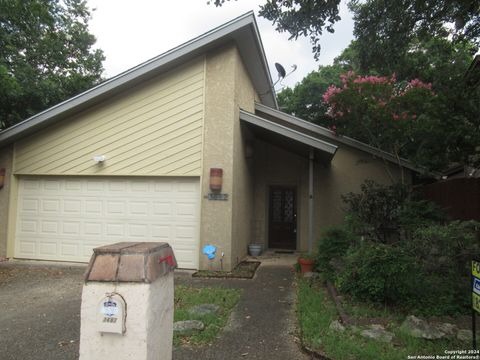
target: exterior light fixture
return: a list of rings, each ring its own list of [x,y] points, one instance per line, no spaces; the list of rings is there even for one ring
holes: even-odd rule
[[[222,187],[222,185],[223,169],[219,168],[211,168],[210,171],[210,189],[213,191],[220,191]]]
[[[5,176],[6,172],[5,168],[0,168],[0,188],[1,190],[4,186],[5,182]]]
[[[106,159],[107,158],[103,155],[97,155],[93,157],[93,160],[98,163],[103,163]]]

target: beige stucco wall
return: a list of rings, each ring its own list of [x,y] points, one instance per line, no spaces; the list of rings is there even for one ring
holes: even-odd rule
[[[249,76],[237,51],[236,57],[235,76],[235,102],[234,106],[235,110],[234,120],[234,165],[233,172],[232,213],[233,217],[232,238],[232,263],[235,265],[247,255],[247,248],[249,243],[252,242],[252,232],[254,201],[254,174],[253,159],[246,156],[247,152],[246,147],[253,146],[253,139],[247,127],[242,127],[239,118],[239,109],[254,113],[254,106],[257,95]]]
[[[235,113],[234,109],[235,75],[235,47],[231,45],[211,52],[206,56],[205,77],[204,131],[203,150],[203,168],[201,188],[201,197],[200,250],[207,244],[215,245],[218,250],[216,259],[212,261],[207,260],[205,255],[200,252],[200,269],[219,269],[221,254],[225,254],[223,259],[225,268],[229,269],[231,265],[232,213],[233,163],[233,126]],[[225,201],[217,201],[205,199],[209,192],[210,168],[223,168],[223,182],[221,192],[229,195],[229,199]]]
[[[209,269],[220,269],[222,265],[224,270],[229,270],[246,255],[247,247],[251,237],[251,219],[253,207],[253,182],[251,165],[244,157],[244,147],[248,134],[242,134],[239,118],[239,107],[254,112],[255,92],[234,43],[208,53],[206,62],[205,109],[202,190],[201,227],[200,235],[201,243],[200,249],[207,244],[211,244],[217,247],[217,258],[212,261],[207,260],[204,254],[200,254],[200,268]],[[223,169],[223,184],[221,192],[229,195],[228,201],[205,200],[209,192],[209,172],[211,167],[218,167]],[[219,262],[222,257],[223,265]]]
[[[359,192],[361,184],[366,180],[370,179],[382,184],[392,184],[392,179],[390,173],[397,182],[401,180],[400,168],[391,163],[378,159],[374,159],[371,155],[350,147],[340,144],[335,156],[330,165],[323,167],[316,165],[315,178],[315,226],[314,230],[316,235],[314,240],[317,240],[322,230],[331,225],[340,224],[344,218],[344,204],[340,196],[349,192]],[[302,251],[307,249],[307,242],[302,239],[301,246]],[[410,172],[407,169],[406,179],[410,179]]]
[[[129,90],[69,119],[64,120],[16,143],[14,174],[57,175],[119,175],[164,176],[198,176],[201,172],[201,161],[204,81],[204,58],[200,57],[163,75],[155,77]],[[94,155],[105,155],[107,159],[101,166],[93,161]]]
[[[12,168],[13,156],[13,145],[8,145],[0,149],[0,168],[5,168],[6,172],[5,177],[4,187],[0,191],[0,258],[7,256],[7,242],[8,216],[10,201],[9,201],[11,189]]]
[[[362,183],[367,179],[371,179],[381,183],[387,184],[391,183],[391,179],[386,170],[384,161],[374,158],[370,155],[344,145],[339,145],[338,151],[330,164],[314,163],[314,240],[317,241],[323,229],[329,226],[341,223],[344,217],[343,206],[341,195],[350,192],[358,192]],[[255,204],[253,236],[255,241],[268,246],[268,191],[270,185],[282,185],[295,187],[297,191],[297,250],[306,251],[308,246],[308,160],[271,144],[256,140],[255,149]],[[400,180],[400,174],[396,166],[388,165],[390,173]]]

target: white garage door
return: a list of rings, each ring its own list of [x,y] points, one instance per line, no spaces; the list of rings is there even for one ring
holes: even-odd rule
[[[20,258],[85,262],[89,260],[94,247],[122,241],[155,241],[168,242],[173,248],[180,268],[198,268],[199,241],[199,178],[125,178],[39,177],[20,178],[15,251],[15,256]]]

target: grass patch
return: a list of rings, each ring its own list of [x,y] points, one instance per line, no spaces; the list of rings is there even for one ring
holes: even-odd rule
[[[348,329],[344,332],[338,332],[329,329],[330,322],[339,319],[333,302],[328,295],[327,290],[320,284],[310,284],[308,280],[299,277],[297,281],[298,289],[297,311],[303,344],[333,360],[349,360],[353,359],[360,360],[380,359],[391,360],[406,360],[408,355],[445,355],[444,350],[461,349],[467,348],[472,344],[459,342],[458,340],[441,340],[431,341],[413,338],[404,334],[398,330],[401,323],[397,316],[388,313],[388,323],[386,329],[395,334],[395,340],[392,344],[388,344],[364,338]],[[349,307],[350,313],[366,314],[370,316],[374,313],[379,314],[372,309],[356,304]]]
[[[240,263],[230,272],[222,271],[200,270],[193,274],[192,277],[215,278],[242,278],[251,279],[255,274],[256,270],[261,263],[258,261],[244,261]]]
[[[196,345],[209,343],[216,338],[221,330],[225,326],[231,312],[240,299],[241,290],[237,289],[227,289],[218,287],[200,288],[194,288],[177,284],[175,287],[175,293],[174,298],[175,304],[174,321],[191,320],[199,320],[203,322],[205,326],[205,330],[186,334],[174,334],[174,345],[177,346],[183,344],[192,344]],[[194,316],[189,313],[189,309],[193,306],[201,304],[216,304],[221,307],[216,314],[211,314],[203,316]]]

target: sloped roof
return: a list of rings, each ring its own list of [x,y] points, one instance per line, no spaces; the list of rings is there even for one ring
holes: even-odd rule
[[[337,150],[337,146],[316,137],[312,136],[304,130],[299,128],[295,129],[287,124],[280,124],[248,112],[241,109],[239,117],[241,121],[253,127],[252,129],[256,136],[277,144],[304,157],[309,157],[310,149],[314,150],[315,154],[314,158],[326,161],[331,161]]]
[[[296,129],[310,135],[333,144],[343,144],[370,154],[396,164],[399,164],[394,155],[354,139],[344,136],[339,136],[330,130],[307,121],[262,104],[256,103],[255,106],[256,114],[269,120],[277,122],[292,129]],[[400,159],[401,166],[417,172],[423,172],[408,161],[408,160]]]
[[[243,61],[262,103],[274,108],[278,107],[267,62],[255,18],[254,13],[250,11],[243,15],[143,63],[120,74],[82,93],[37,114],[15,125],[0,132],[0,146],[10,143],[22,137],[30,134],[48,125],[66,118],[70,115],[86,109],[127,89],[140,83],[145,80],[163,73],[189,60],[221,45],[232,41],[236,43]]]

